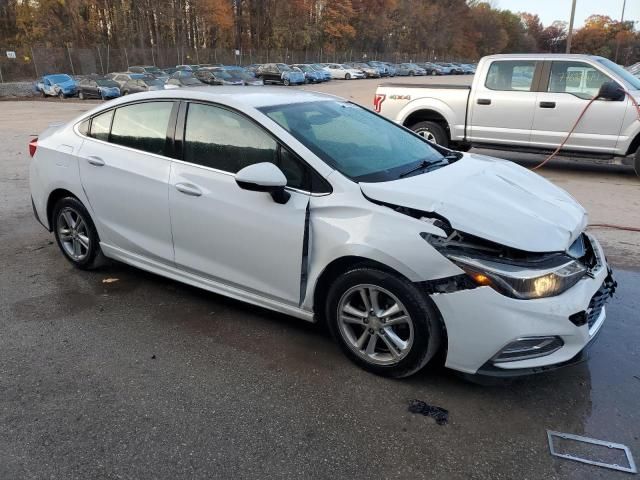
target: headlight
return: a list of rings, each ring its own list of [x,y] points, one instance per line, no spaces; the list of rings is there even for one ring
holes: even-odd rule
[[[560,294],[573,286],[584,276],[587,271],[586,267],[578,261],[568,258],[566,262],[553,267],[543,268],[537,268],[525,267],[465,256],[457,254],[451,254],[446,256],[467,273],[478,286],[488,286],[505,295],[519,299],[531,299],[555,296]]]

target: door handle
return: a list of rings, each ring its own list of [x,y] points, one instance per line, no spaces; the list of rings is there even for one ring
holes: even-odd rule
[[[194,185],[185,183],[177,183],[176,185],[175,183],[175,188],[180,192],[187,195],[197,197],[202,195],[202,193],[200,189]]]
[[[538,105],[542,108],[555,108],[556,106],[556,102],[545,101],[541,101]]]
[[[94,156],[89,156],[87,159],[88,163],[95,166],[104,166],[105,164],[104,159],[103,161],[100,157]]]
[[[481,99],[477,99],[477,104],[482,105],[490,105],[491,103],[491,99],[485,99],[479,98]]]

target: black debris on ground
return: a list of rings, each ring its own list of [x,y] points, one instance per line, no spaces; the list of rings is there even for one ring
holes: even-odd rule
[[[419,414],[430,417],[435,419],[436,423],[439,425],[444,425],[448,423],[449,414],[448,410],[444,409],[440,407],[434,406],[429,405],[423,401],[419,400],[413,400],[409,402],[408,411],[412,413]]]

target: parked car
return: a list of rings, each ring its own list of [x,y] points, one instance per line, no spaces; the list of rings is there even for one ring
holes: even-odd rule
[[[174,74],[178,69],[174,67],[167,67],[169,68],[165,68],[161,69],[165,72],[166,75],[170,76]]]
[[[348,67],[356,69],[361,71],[365,74],[365,78],[380,78],[381,76],[379,69],[366,63],[362,62],[354,62],[346,64]]]
[[[258,70],[262,65],[263,64],[251,64],[244,67],[246,70],[256,75]]]
[[[405,377],[420,370],[434,358],[443,358],[447,367],[468,373],[506,376],[537,372],[581,361],[583,349],[595,338],[606,320],[605,303],[616,288],[603,251],[596,238],[586,232],[587,214],[572,196],[544,178],[516,164],[484,156],[455,152],[432,144],[363,107],[336,97],[309,92],[262,88],[247,95],[230,86],[217,89],[180,89],[117,99],[85,113],[66,124],[49,128],[30,144],[30,189],[35,217],[53,233],[63,256],[77,269],[91,269],[109,258],[197,287],[312,322],[325,321],[345,354],[365,370],[389,377]]]
[[[410,69],[402,64],[396,64],[392,65],[395,70],[395,75],[398,76],[409,76],[410,72]]]
[[[330,81],[332,78],[331,73],[324,67],[326,66],[316,63],[312,64],[308,64],[316,71],[319,72],[323,75],[324,79],[324,81]]]
[[[400,64],[402,68],[404,68],[408,70],[408,75],[411,76],[422,76],[427,74],[427,70],[422,67],[416,64],[411,62],[406,62],[408,63],[404,63]]]
[[[325,68],[331,75],[332,79],[345,79],[345,80],[365,78],[365,75],[361,70],[353,68],[343,64],[333,63],[327,63]]]
[[[475,73],[475,70],[468,65],[467,64],[459,63],[456,62],[451,64],[457,67],[459,72],[466,75]]]
[[[151,75],[157,78],[165,77],[166,78],[169,76],[166,72],[155,66],[130,66],[127,70],[131,73],[135,73],[147,75]]]
[[[125,72],[121,73],[111,73],[105,76],[105,77],[113,80],[120,85],[121,92],[126,82],[136,79],[141,79],[146,77],[149,78],[155,78],[144,74]]]
[[[120,88],[118,83],[111,79],[106,77],[87,77],[80,80],[78,84],[78,95],[81,100],[86,99],[95,98],[104,100],[120,97]]]
[[[50,96],[56,96],[62,99],[77,95],[77,83],[72,77],[66,74],[51,74],[44,76],[35,83],[35,88],[43,97]]]
[[[199,67],[200,69],[200,65],[194,64],[184,64],[180,65],[176,65],[175,69],[176,68],[178,70],[183,70],[194,71],[198,70]]]
[[[440,65],[430,62],[426,62],[421,64],[420,64],[426,71],[428,76],[429,75],[434,76],[440,75],[444,75],[444,73],[443,69]]]
[[[375,108],[378,112],[440,145],[466,149],[472,146],[542,153],[555,151],[563,143],[560,153],[613,159],[615,163],[632,163],[640,176],[640,122],[630,96],[640,103],[640,80],[618,65],[602,57],[585,55],[541,54],[485,56],[480,62],[471,87],[467,85],[391,86],[377,88]],[[567,134],[580,117],[575,131],[567,140]]]
[[[441,68],[442,72],[444,75],[448,75],[457,74],[458,72],[456,67],[449,63],[439,62],[435,63]]]
[[[395,67],[392,63],[388,62],[381,62],[385,65],[386,65],[389,71],[389,76],[391,76],[392,77],[397,75],[397,72]]]
[[[220,67],[203,67],[194,72],[195,77],[202,82],[212,85],[245,85],[245,80],[237,73],[226,70]]]
[[[378,61],[371,61],[367,62],[369,65],[378,69],[381,77],[387,77],[391,76],[391,73],[389,68],[388,65],[382,62]]]
[[[127,95],[135,93],[160,90],[164,90],[164,83],[163,81],[152,76],[143,75],[142,78],[135,78],[128,81],[123,85],[121,89],[122,95]]]
[[[305,83],[319,83],[323,82],[326,78],[324,74],[316,70],[309,65],[305,64],[294,64],[289,66],[294,70],[302,72],[305,76]]]
[[[257,77],[262,79],[265,84],[270,83],[280,83],[287,86],[290,85],[297,85],[305,83],[305,76],[303,72],[295,71],[287,65],[282,63],[270,63],[261,65],[256,74]]]
[[[172,74],[169,78],[166,83],[165,88],[169,86],[182,87],[194,86],[203,85],[203,83],[194,75],[192,71],[183,70],[185,71],[177,71]]]
[[[254,73],[240,66],[224,66],[220,67],[227,71],[231,72],[231,74],[239,77],[243,80],[245,85],[254,86],[260,86],[264,85],[263,80],[256,77]]]

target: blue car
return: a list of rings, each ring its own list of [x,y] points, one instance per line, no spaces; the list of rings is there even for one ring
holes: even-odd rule
[[[291,65],[292,70],[298,71],[304,73],[305,79],[305,83],[319,83],[325,81],[325,74],[317,71],[309,65],[305,64],[295,64]]]
[[[78,91],[78,86],[75,80],[70,76],[66,74],[52,74],[50,75],[46,75],[36,82],[35,88],[43,97],[50,96],[57,96],[62,99],[68,97],[75,96]]]

